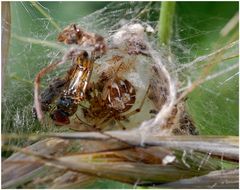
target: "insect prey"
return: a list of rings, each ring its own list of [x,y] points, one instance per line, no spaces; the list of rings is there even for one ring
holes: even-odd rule
[[[102,36],[84,31],[78,27],[74,23],[65,28],[58,36],[57,40],[66,44],[70,46],[71,45],[75,44],[78,46],[71,46],[70,50],[63,56],[62,60],[52,64],[44,68],[39,72],[35,78],[34,85],[35,85],[34,96],[35,108],[37,116],[40,121],[43,119],[43,112],[49,111],[49,106],[59,97],[60,97],[57,102],[57,109],[50,113],[52,119],[61,125],[61,119],[63,120],[63,124],[70,122],[68,117],[72,115],[76,112],[77,108],[77,104],[83,100],[85,95],[86,90],[92,73],[93,65],[94,60],[98,58],[103,55],[106,51],[106,46],[104,40]],[[55,70],[57,66],[63,64],[68,60],[72,60],[72,64],[66,75],[65,79],[54,79],[52,83],[39,95],[39,87],[41,78],[49,72]]]

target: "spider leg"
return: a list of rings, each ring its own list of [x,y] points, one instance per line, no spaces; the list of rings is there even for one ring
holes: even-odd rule
[[[89,127],[91,127],[93,126],[89,124],[84,121],[76,114],[75,115],[76,117],[80,122]]]
[[[126,128],[120,121],[115,119],[115,120],[120,127],[124,130],[126,130]]]
[[[80,103],[77,105],[81,107],[81,108],[86,110],[89,109],[89,108],[84,105],[83,105]]]
[[[39,91],[41,78],[49,72],[53,70],[59,65],[64,63],[65,61],[66,60],[63,60],[56,62],[49,65],[41,70],[36,76],[34,80],[34,103],[37,115],[38,120],[41,121],[42,121],[44,116],[43,112],[41,108],[41,104],[39,98]]]
[[[150,85],[149,85],[147,90],[144,96],[144,97],[141,102],[140,106],[136,109],[124,115],[120,115],[121,118],[126,119],[131,116],[135,114],[140,112],[144,104],[146,98],[148,94],[150,89]]]
[[[100,120],[94,124],[89,124],[81,119],[77,114],[75,114],[76,118],[83,124],[88,127],[91,127],[89,128],[93,130],[91,131],[96,131],[97,130],[101,131],[101,126],[100,128],[101,124],[102,124],[110,120],[108,119],[110,118],[107,118],[108,115]],[[74,130],[78,130],[76,129],[74,128]]]
[[[120,120],[124,120],[133,115],[141,111],[142,108],[144,104],[146,98],[150,89],[150,85],[149,85],[147,90],[143,98],[139,107],[139,108],[136,109],[124,115],[120,115],[120,117],[115,118],[114,121],[124,130],[126,130],[126,128],[120,121]],[[99,127],[99,126],[104,123],[110,120],[109,115],[106,115],[106,116],[93,125],[91,126],[96,129],[102,130],[104,130]]]

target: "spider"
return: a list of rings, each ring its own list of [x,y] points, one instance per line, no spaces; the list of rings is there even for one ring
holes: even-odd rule
[[[140,111],[148,94],[149,87],[140,105],[140,107],[128,113],[124,114],[126,112],[130,110],[136,101],[136,90],[132,83],[122,76],[118,75],[119,70],[123,73],[134,66],[127,66],[121,62],[120,62],[124,57],[115,55],[112,59],[119,64],[113,64],[114,66],[119,68],[115,71],[112,67],[103,72],[98,83],[92,83],[90,88],[88,90],[88,85],[91,77],[94,61],[105,53],[106,53],[106,46],[103,37],[95,34],[85,32],[74,24],[72,24],[65,28],[58,36],[58,41],[69,45],[76,44],[78,48],[73,49],[63,56],[62,61],[47,67],[40,71],[35,80],[35,103],[38,117],[41,121],[43,117],[42,110],[50,112],[50,116],[56,125],[66,125],[70,123],[70,117],[76,113],[80,102],[87,101],[91,107],[87,109],[82,108],[85,118],[96,121],[93,126],[95,128],[112,119],[116,121],[124,130],[125,128],[120,122],[120,120],[125,120],[132,115]],[[72,61],[72,65],[65,78],[63,79],[57,79],[43,92],[39,103],[38,94],[39,83],[41,77],[51,70],[55,69],[56,66],[65,62],[70,59]],[[56,105],[49,109],[49,107],[57,99]],[[90,49],[90,53],[82,49]],[[136,51],[134,55],[142,54]],[[50,93],[51,89],[55,92]],[[113,72],[109,70],[114,70]]]
[[[104,54],[106,53],[106,45],[103,37],[100,35],[93,33],[87,32],[82,29],[75,24],[71,24],[64,29],[63,30],[58,36],[57,40],[60,42],[64,42],[65,44],[70,45],[75,44],[80,46],[84,48],[92,47],[94,52],[95,52],[95,56],[98,58]]]
[[[98,58],[103,55],[106,51],[106,46],[103,37],[99,35],[86,32],[82,30],[74,24],[72,24],[64,29],[58,36],[58,41],[69,45],[74,44],[78,44],[69,50],[63,57],[61,61],[58,61],[42,69],[36,76],[34,82],[34,101],[37,118],[42,121],[44,116],[43,111],[50,111],[50,104],[52,104],[57,97],[61,96],[57,103],[57,109],[51,113],[51,118],[58,124],[64,124],[69,122],[68,116],[71,116],[75,112],[77,108],[77,104],[84,99],[84,95],[92,72],[93,66],[93,62]],[[72,64],[64,79],[55,79],[43,93],[39,96],[39,86],[41,78],[47,73],[53,70],[58,66],[65,63],[67,60],[71,60]]]
[[[83,116],[85,120],[81,119],[76,113],[76,116],[78,121],[91,129],[103,130],[105,126],[104,125],[111,121],[115,121],[121,128],[125,130],[127,128],[119,121],[123,120],[127,121],[129,117],[141,111],[149,90],[148,88],[138,108],[131,111],[130,110],[136,102],[136,90],[132,83],[128,80],[122,76],[118,75],[118,72],[123,64],[119,64],[121,65],[115,64],[119,67],[115,71],[114,76],[109,76],[104,73],[100,76],[98,81],[96,83],[92,83],[86,93],[85,101],[88,101],[89,107],[82,106],[82,110]],[[74,125],[73,125],[72,129],[79,130]],[[118,57],[118,61],[122,58]],[[113,58],[116,59],[116,57]]]

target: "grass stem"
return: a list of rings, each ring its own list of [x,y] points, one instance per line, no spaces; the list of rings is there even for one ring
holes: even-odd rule
[[[32,1],[31,3],[42,15],[46,17],[53,26],[59,31],[61,31],[61,28],[59,26],[47,12],[39,5],[39,3]]]
[[[51,48],[53,48],[65,53],[67,50],[64,45],[60,45],[55,42],[48,41],[44,40],[31,38],[22,36],[18,36],[18,35],[13,33],[12,36],[14,38],[19,41],[33,44],[44,46]]]
[[[158,27],[158,34],[159,42],[161,46],[169,45],[170,39],[171,38],[172,26],[175,9],[175,6],[176,2],[172,1],[165,1],[161,3],[161,8],[159,20]]]

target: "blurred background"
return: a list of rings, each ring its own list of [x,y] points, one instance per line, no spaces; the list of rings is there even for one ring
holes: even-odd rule
[[[50,23],[48,18],[44,17],[30,2],[11,2],[11,20],[4,20],[1,22],[11,22],[11,36],[9,47],[8,62],[4,69],[4,88],[2,94],[2,133],[15,133],[19,134],[24,133],[40,132],[47,130],[40,127],[38,123],[32,118],[33,88],[33,80],[36,74],[43,66],[47,65],[52,58],[53,49],[47,49],[43,46],[16,40],[13,36],[15,35],[44,40],[46,39],[54,41],[56,37],[56,29]],[[208,54],[214,49],[220,48],[230,41],[235,33],[238,40],[238,26],[229,36],[222,38],[220,34],[221,30],[232,17],[238,12],[239,6],[239,2],[177,2],[176,7],[176,11],[174,19],[173,34],[171,45],[178,64],[182,64],[187,63],[202,55]],[[204,85],[191,93],[187,101],[188,109],[201,134],[216,135],[238,135],[239,118],[238,111],[239,102],[238,81],[238,74],[226,83],[217,88],[216,84],[224,81],[238,72],[235,70],[224,77],[215,80]],[[39,2],[42,7],[59,26],[63,28],[71,23],[76,23],[84,17],[107,6],[112,2]],[[130,186],[109,181],[99,181],[97,185],[95,183],[92,187],[131,188]],[[158,20],[161,2],[154,2],[154,7],[151,12],[148,12],[148,18],[153,22]],[[13,141],[18,145],[26,145],[25,142],[17,141]],[[3,156],[6,157],[12,152],[2,152]],[[148,5],[148,2],[140,3],[142,8]],[[101,14],[96,14],[96,20],[101,20]],[[119,2],[114,2],[117,11]],[[126,12],[131,10],[126,8]],[[114,14],[111,18],[114,19]]]

